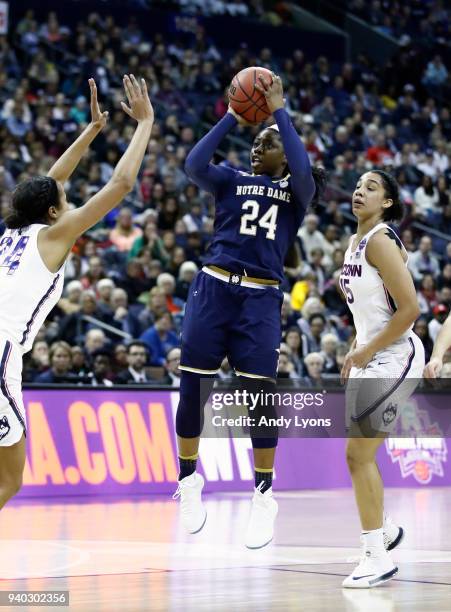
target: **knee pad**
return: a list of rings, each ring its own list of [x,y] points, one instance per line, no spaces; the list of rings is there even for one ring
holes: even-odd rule
[[[180,396],[179,403],[176,414],[176,432],[178,436],[185,438],[194,438],[200,436],[203,427],[204,419],[204,406],[213,387],[215,376],[208,376],[204,374],[198,374],[182,370],[180,385]]]

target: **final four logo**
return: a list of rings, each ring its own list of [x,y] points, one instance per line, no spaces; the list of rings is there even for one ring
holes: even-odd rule
[[[387,452],[393,463],[399,463],[402,477],[413,476],[418,483],[427,484],[432,480],[432,476],[444,477],[444,465],[447,459],[447,449],[446,440],[442,437],[443,433],[437,423],[431,423],[428,413],[409,403],[402,415],[407,422],[400,424],[404,435],[412,431],[412,437],[394,438],[389,438],[385,441]],[[427,437],[428,435],[437,437]]]

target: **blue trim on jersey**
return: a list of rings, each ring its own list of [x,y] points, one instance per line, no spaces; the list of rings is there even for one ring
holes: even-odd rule
[[[26,426],[18,407],[14,399],[10,393],[7,386],[6,379],[6,369],[12,347],[12,343],[10,341],[6,341],[0,365],[0,388],[2,393],[7,400],[11,407],[14,413],[22,426],[25,433],[26,429]]]
[[[22,338],[19,345],[24,345],[31,330],[31,327],[35,319],[46,300],[50,297],[51,294],[55,289],[60,276],[58,273],[54,279],[52,284],[44,295],[38,303],[29,320],[26,325]]]

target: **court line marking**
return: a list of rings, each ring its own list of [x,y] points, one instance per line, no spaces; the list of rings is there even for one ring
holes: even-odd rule
[[[300,570],[278,567],[272,566],[274,567],[268,566],[270,567],[259,569],[268,569],[276,571],[281,571],[285,572],[298,573],[312,574],[325,575],[346,577],[348,574],[340,574],[329,572],[323,572],[304,570]],[[398,579],[400,578],[391,580],[394,582],[401,582],[426,584],[437,585],[451,586],[451,583],[432,581],[419,580],[407,579]]]

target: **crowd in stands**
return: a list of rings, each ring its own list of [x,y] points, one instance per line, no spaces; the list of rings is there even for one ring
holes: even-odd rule
[[[432,46],[438,43],[443,44],[449,44],[450,24],[451,11],[448,3],[441,0],[405,0],[401,1],[385,0],[373,0],[369,1],[363,0],[340,0],[341,4],[349,11],[357,15],[384,33],[397,38],[406,37],[412,38],[420,37],[423,43]],[[408,40],[404,38],[402,42]]]
[[[213,231],[214,201],[188,181],[183,169],[185,157],[199,137],[227,111],[227,85],[236,72],[250,65],[263,65],[282,75],[289,114],[303,138],[312,162],[328,168],[330,185],[318,210],[308,214],[297,236],[302,263],[286,269],[283,333],[279,367],[280,377],[301,379],[305,385],[321,385],[324,378],[337,376],[353,335],[352,321],[337,282],[344,254],[355,224],[350,211],[350,195],[360,174],[375,166],[387,168],[399,181],[407,213],[399,232],[411,258],[409,263],[417,288],[422,314],[415,327],[430,355],[433,341],[451,305],[451,246],[445,237],[431,239],[424,227],[439,228],[446,234],[451,234],[451,115],[438,89],[411,78],[413,69],[400,71],[396,60],[379,70],[363,55],[356,62],[339,65],[321,55],[313,62],[307,61],[301,48],[280,59],[267,46],[255,52],[239,41],[233,54],[216,46],[201,25],[191,37],[146,36],[132,16],[127,26],[120,28],[113,18],[92,13],[70,27],[53,12],[41,24],[29,10],[7,36],[0,37],[0,155],[1,219],[7,210],[14,185],[29,176],[46,173],[55,159],[69,146],[89,119],[88,77],[96,78],[102,107],[110,112],[110,122],[65,188],[72,206],[80,206],[108,180],[134,129],[120,107],[122,74],[133,71],[147,80],[156,112],[156,121],[139,180],[130,196],[76,244],[67,263],[65,293],[38,336],[23,373],[25,382],[82,382],[88,384],[141,383],[178,385],[181,325],[190,283],[200,266]],[[235,129],[235,138],[223,143],[216,162],[248,170],[249,147],[260,127]],[[232,375],[226,360],[221,366],[220,377]]]

